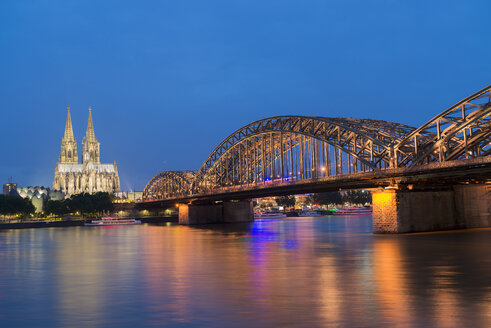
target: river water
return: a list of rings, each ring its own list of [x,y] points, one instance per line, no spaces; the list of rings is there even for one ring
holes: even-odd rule
[[[371,216],[347,217],[293,218],[270,220],[257,220],[253,223],[190,227],[173,224],[112,227],[73,227],[0,231],[0,327],[329,327],[491,327],[491,229],[425,234],[397,235],[371,235]]]

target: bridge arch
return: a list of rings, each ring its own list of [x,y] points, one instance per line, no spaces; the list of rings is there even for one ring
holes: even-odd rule
[[[210,191],[217,187],[263,183],[273,180],[290,181],[307,179],[330,175],[375,170],[390,167],[393,160],[393,146],[415,129],[401,124],[376,120],[362,120],[346,118],[333,118],[298,116],[278,116],[260,120],[247,125],[233,133],[215,148],[198,171],[192,190],[196,192]]]
[[[191,190],[192,183],[195,176],[195,171],[162,171],[153,177],[147,184],[143,192],[143,200],[163,199],[168,197],[183,196],[188,195]]]
[[[409,134],[395,146],[395,166],[403,167],[454,160],[474,158],[491,155],[491,84],[462,100],[436,116]]]

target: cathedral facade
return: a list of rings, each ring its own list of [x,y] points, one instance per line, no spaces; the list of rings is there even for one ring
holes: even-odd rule
[[[55,170],[55,174],[53,184],[53,189],[63,191],[67,196],[83,192],[92,193],[101,191],[112,193],[120,191],[120,183],[116,163],[112,164],[100,164],[100,144],[95,137],[91,109],[89,106],[89,114],[86,133],[82,143],[82,155],[80,164],[77,149],[77,144],[73,134],[70,112],[69,106],[68,109],[64,135],[61,144],[61,148],[58,161]]]

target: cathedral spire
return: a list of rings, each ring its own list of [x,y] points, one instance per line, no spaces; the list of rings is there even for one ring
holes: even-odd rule
[[[91,107],[89,105],[89,114],[88,118],[87,129],[85,139],[88,141],[92,141],[90,142],[96,141],[94,130],[93,122],[92,117],[91,111]]]
[[[64,137],[65,140],[70,141],[74,140],[71,118],[70,113],[70,106],[67,106],[67,115],[65,128]]]
[[[91,107],[89,105],[89,114],[86,134],[83,140],[83,150],[82,163],[84,164],[89,163],[100,164],[100,153],[99,155],[100,148],[100,143],[96,140],[95,136],[93,123],[91,111]]]
[[[70,111],[70,107],[67,105],[67,115],[64,136],[62,139],[61,146],[58,163],[61,164],[78,164],[78,158],[76,141],[74,137],[72,126]]]

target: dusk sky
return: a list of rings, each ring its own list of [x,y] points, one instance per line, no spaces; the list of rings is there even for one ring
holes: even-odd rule
[[[101,145],[101,161],[107,163],[117,162],[122,190],[142,190],[149,179],[161,170],[197,170],[214,148],[232,132],[255,120],[276,115],[302,115],[380,119],[418,126],[456,102],[491,83],[491,1],[399,1],[395,0],[375,1],[326,0],[318,1],[235,1],[231,0],[215,1],[41,1],[1,0],[0,5],[0,97],[1,104],[0,175],[2,185],[11,175],[20,186],[41,185],[51,188],[66,117],[66,106],[70,105],[75,137],[79,145],[79,157],[87,123],[88,107],[92,108],[96,136]]]

